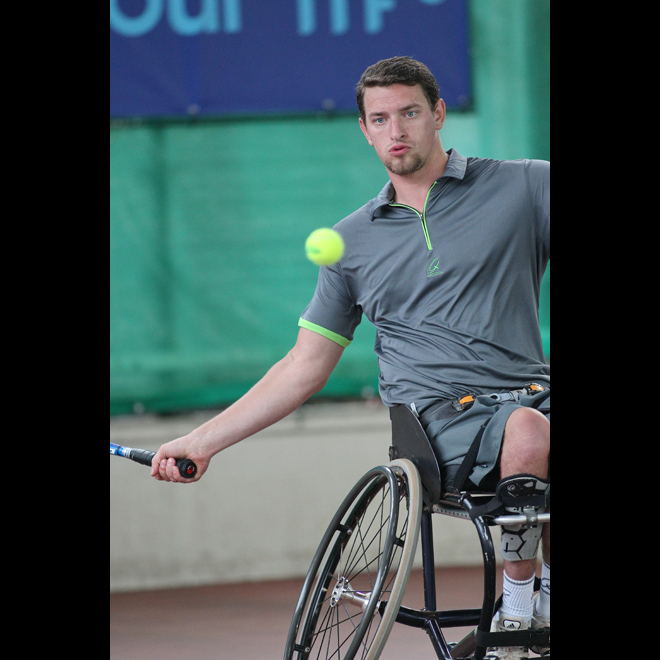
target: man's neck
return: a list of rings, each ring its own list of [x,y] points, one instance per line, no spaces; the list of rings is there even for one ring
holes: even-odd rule
[[[409,175],[397,175],[388,171],[392,183],[395,191],[393,202],[414,208],[422,213],[428,192],[434,182],[444,174],[448,160],[448,154],[441,148],[432,162],[427,162],[423,168],[416,172]]]

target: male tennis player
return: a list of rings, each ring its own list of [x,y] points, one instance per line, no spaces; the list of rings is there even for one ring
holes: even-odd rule
[[[418,415],[438,455],[446,487],[494,487],[500,480],[526,474],[526,486],[539,493],[548,488],[550,444],[549,399],[550,368],[544,362],[538,319],[539,288],[549,257],[549,163],[542,161],[500,161],[464,157],[455,150],[444,150],[439,132],[445,122],[445,108],[435,79],[425,65],[406,57],[395,57],[368,67],[357,86],[360,129],[385,166],[390,179],[379,195],[335,226],[347,245],[339,263],[320,269],[316,292],[300,320],[297,344],[238,402],[188,435],[161,446],[153,461],[152,476],[165,481],[182,481],[172,457],[195,460],[202,477],[213,455],[288,415],[324,386],[364,314],[376,326],[381,396],[386,405],[406,404]],[[549,626],[550,543],[549,525],[524,530],[503,528],[501,553],[504,559],[504,599],[493,621],[493,630]],[[528,658],[528,648],[490,649],[486,658]],[[542,591],[534,597],[534,576],[541,533],[543,537]],[[473,455],[466,474],[465,469],[465,455]]]

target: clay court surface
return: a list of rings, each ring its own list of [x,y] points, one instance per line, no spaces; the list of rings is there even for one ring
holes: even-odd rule
[[[142,592],[110,594],[110,660],[183,660],[281,660],[291,616],[302,584],[302,579],[282,581],[234,584]],[[437,569],[438,609],[455,609],[477,607],[481,605],[482,567]],[[434,660],[436,656],[425,632],[395,623],[381,660]],[[403,604],[418,608],[423,607],[423,591],[421,573],[418,569],[412,573]],[[454,629],[447,634],[448,641],[458,641],[468,629]]]

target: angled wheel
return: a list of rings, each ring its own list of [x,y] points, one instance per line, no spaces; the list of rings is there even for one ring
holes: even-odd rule
[[[327,530],[312,562],[293,616],[284,656],[284,660],[376,660],[379,656],[398,612],[410,572],[418,538],[422,505],[421,486],[416,468],[409,460],[397,460],[369,471],[355,486],[343,502]]]

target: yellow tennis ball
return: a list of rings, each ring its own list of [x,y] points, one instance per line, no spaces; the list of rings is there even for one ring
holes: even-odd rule
[[[340,234],[332,229],[326,228],[321,228],[312,232],[305,242],[305,250],[308,258],[317,265],[330,265],[336,263],[342,256],[344,252],[344,243]]]

